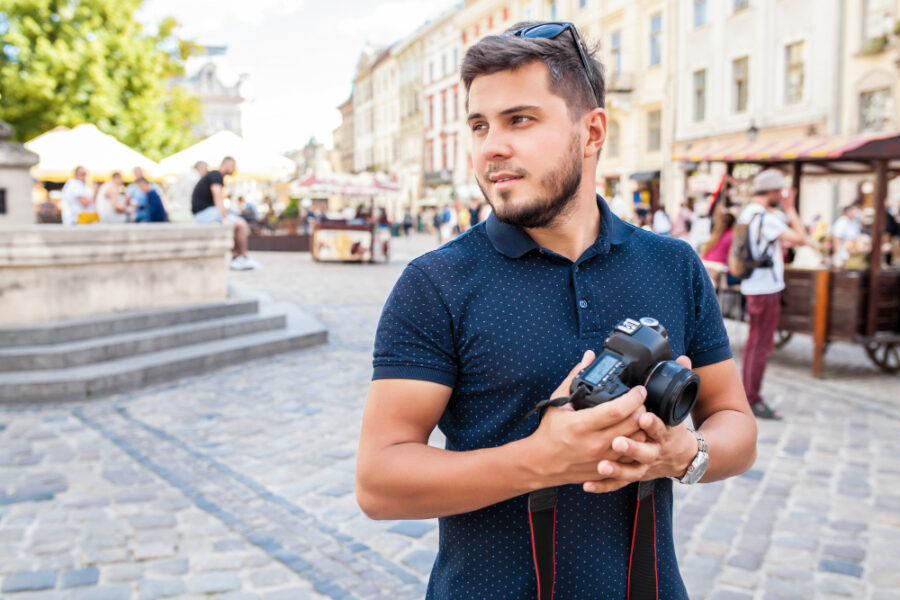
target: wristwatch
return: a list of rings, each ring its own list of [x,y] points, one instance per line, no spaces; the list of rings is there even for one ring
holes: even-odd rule
[[[691,433],[697,438],[698,444],[698,452],[689,466],[684,476],[679,479],[674,477],[672,479],[683,484],[689,485],[697,483],[703,476],[708,466],[708,446],[702,433],[692,430]]]

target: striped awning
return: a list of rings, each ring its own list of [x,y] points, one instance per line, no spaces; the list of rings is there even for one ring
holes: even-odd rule
[[[886,159],[894,159],[900,156],[900,132],[860,134],[806,137],[801,139],[771,139],[754,141],[710,142],[702,142],[674,154],[672,160],[693,162],[710,161],[735,162],[786,162],[798,160],[807,161],[829,161],[845,159],[865,160]]]

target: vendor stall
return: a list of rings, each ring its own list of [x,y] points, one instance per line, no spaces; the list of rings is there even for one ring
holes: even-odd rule
[[[674,160],[725,162],[729,176],[736,164],[757,164],[764,168],[774,167],[790,171],[799,206],[801,177],[818,175],[847,176],[875,174],[874,221],[872,225],[872,248],[866,270],[851,270],[828,268],[785,270],[784,306],[779,326],[782,331],[812,334],[814,343],[812,371],[815,377],[821,376],[824,356],[829,342],[842,341],[861,344],[874,364],[886,372],[900,373],[900,269],[882,266],[882,240],[885,229],[886,205],[888,181],[900,175],[900,133],[890,133],[841,136],[820,136],[786,140],[705,145],[675,156]]]

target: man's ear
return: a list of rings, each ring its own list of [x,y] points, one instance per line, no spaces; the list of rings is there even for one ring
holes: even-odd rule
[[[597,156],[605,142],[607,129],[607,116],[605,109],[597,107],[585,114],[584,121],[588,132],[588,136],[584,148],[584,158]]]

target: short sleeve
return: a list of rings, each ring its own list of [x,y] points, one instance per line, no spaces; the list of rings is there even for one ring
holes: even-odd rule
[[[769,241],[775,241],[788,227],[780,215],[764,214],[762,218],[762,228],[763,226],[762,236]]]
[[[691,271],[694,305],[693,324],[689,339],[686,344],[686,355],[691,359],[693,367],[702,367],[729,359],[733,356],[716,294],[711,281],[698,255],[692,257]]]
[[[218,184],[220,185],[224,185],[224,177],[220,172],[216,171],[209,172],[210,178],[210,185]]]
[[[376,333],[373,363],[374,370],[373,379],[415,379],[431,381],[453,387],[456,381],[457,367],[451,314],[438,289],[420,268],[410,263],[406,268],[394,287],[384,307]]]

